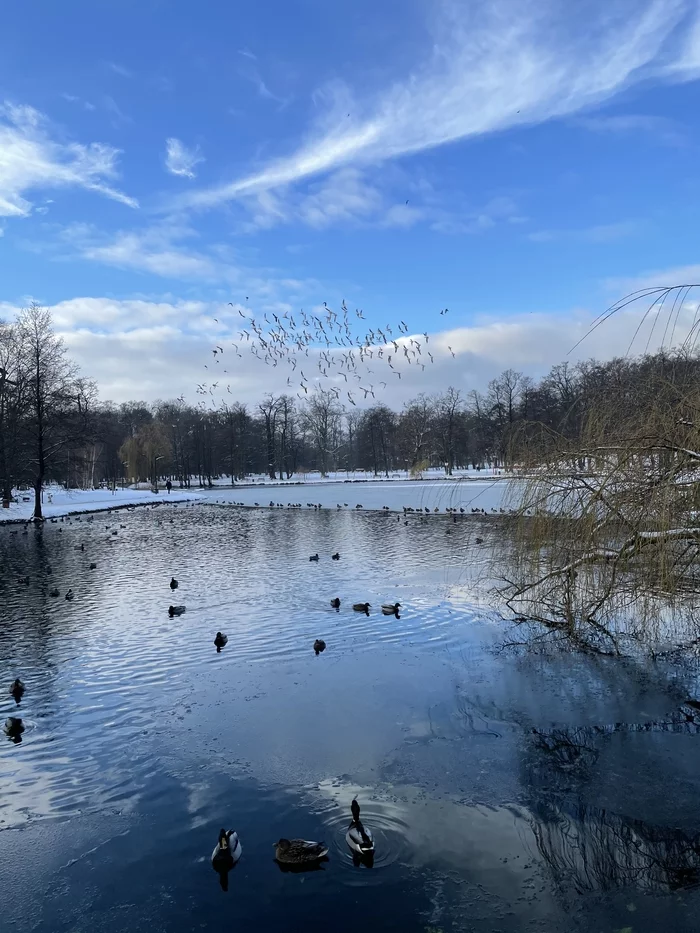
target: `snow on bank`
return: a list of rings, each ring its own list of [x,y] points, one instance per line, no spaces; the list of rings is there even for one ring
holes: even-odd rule
[[[437,508],[444,514],[446,508],[462,508],[470,515],[472,509],[484,510],[488,513],[497,512],[504,506],[504,497],[510,486],[508,479],[487,479],[485,480],[432,482],[408,481],[353,483],[326,483],[285,486],[217,488],[202,493],[202,501],[220,505],[241,504],[248,507],[270,508],[270,502],[284,506],[301,503],[302,509],[309,509],[310,503],[326,509],[351,511],[361,504],[363,510],[387,510],[401,512],[404,507],[424,510],[428,508],[431,513]]]
[[[42,509],[45,519],[75,513],[80,513],[118,508],[129,506],[140,506],[163,502],[178,502],[199,499],[202,494],[192,491],[173,491],[170,495],[164,490],[155,495],[152,491],[133,489],[118,489],[114,492],[109,489],[86,490],[66,489],[54,485],[44,488]],[[32,518],[34,506],[34,494],[32,490],[14,493],[18,501],[11,503],[9,510],[0,508],[0,522],[28,520]]]

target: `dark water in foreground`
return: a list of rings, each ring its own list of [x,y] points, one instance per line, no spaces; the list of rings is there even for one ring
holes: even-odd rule
[[[0,914],[3,928],[54,933],[92,931],[187,931],[244,926],[251,930],[357,931],[618,931],[697,930],[700,905],[700,735],[677,714],[680,701],[693,692],[693,673],[571,655],[548,657],[496,651],[504,632],[476,602],[474,579],[482,552],[470,542],[485,530],[435,517],[405,526],[392,515],[237,511],[197,504],[47,524],[43,530],[0,529],[0,713],[24,719],[20,743],[0,734]],[[282,873],[274,862],[272,845],[281,836],[326,840],[331,856],[319,872]],[[355,867],[343,841],[355,793],[378,845],[374,868]],[[224,892],[208,860],[220,826],[237,829],[245,851]],[[28,686],[19,708],[5,690],[16,675]],[[381,616],[379,603],[400,600],[401,619]],[[371,601],[370,617],[351,612],[351,602]],[[220,655],[211,641],[218,629],[230,637]],[[188,606],[181,618],[167,617],[171,601]],[[317,636],[329,645],[317,658],[311,647]],[[173,598],[168,585],[172,573],[181,583]],[[336,594],[344,603],[338,614],[328,604]]]

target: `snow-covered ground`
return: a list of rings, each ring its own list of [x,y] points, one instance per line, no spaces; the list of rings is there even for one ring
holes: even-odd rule
[[[443,514],[446,508],[464,508],[469,514],[473,508],[490,513],[504,507],[504,497],[512,481],[496,478],[490,479],[435,482],[408,481],[353,483],[309,483],[294,486],[242,487],[231,489],[217,488],[203,493],[203,500],[220,505],[241,504],[248,507],[270,508],[270,502],[279,505],[301,504],[302,510],[319,505],[324,509],[355,510],[359,504],[365,510],[381,510],[386,506],[392,511],[402,511],[404,507],[424,510],[428,508],[432,514],[437,507]]]
[[[48,518],[81,512],[97,511],[133,505],[149,505],[158,502],[174,502],[198,499],[202,495],[197,491],[173,491],[170,495],[164,490],[156,495],[149,490],[129,489],[112,491],[108,489],[86,490],[67,490],[59,486],[47,486],[43,493],[43,515]],[[0,523],[9,521],[28,520],[32,517],[34,505],[34,495],[32,490],[14,493],[18,501],[11,504],[9,509],[0,509]]]

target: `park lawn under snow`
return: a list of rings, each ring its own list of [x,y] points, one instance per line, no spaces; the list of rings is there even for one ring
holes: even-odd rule
[[[117,489],[113,491],[109,489],[83,490],[71,489],[67,490],[59,486],[47,486],[43,492],[43,514],[45,518],[132,506],[151,505],[158,502],[174,502],[198,499],[202,495],[197,491],[185,491],[173,490],[170,495],[164,490],[155,495],[151,490],[129,489]],[[11,504],[9,509],[0,509],[0,522],[32,519],[34,505],[34,490],[14,492],[18,501]]]

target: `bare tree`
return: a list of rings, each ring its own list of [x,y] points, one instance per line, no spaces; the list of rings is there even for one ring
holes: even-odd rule
[[[317,387],[309,399],[303,413],[303,419],[305,426],[311,437],[313,446],[316,452],[319,468],[323,476],[327,475],[329,467],[333,462],[338,451],[342,445],[341,434],[341,419],[343,411],[334,394]]]
[[[264,420],[267,456],[267,471],[270,478],[274,480],[276,477],[277,419],[280,409],[280,398],[268,394],[259,405],[258,408]]]
[[[9,507],[14,483],[21,474],[23,458],[21,431],[27,400],[27,380],[19,331],[15,325],[0,323],[0,492],[4,506]]]
[[[21,312],[17,325],[26,370],[28,413],[25,425],[30,452],[28,462],[33,468],[33,482],[35,497],[34,520],[42,520],[41,492],[47,474],[65,448],[82,446],[88,437],[91,409],[96,393],[95,387],[91,382],[80,379],[77,366],[69,360],[64,343],[53,331],[50,311],[33,304]]]
[[[456,437],[459,426],[460,417],[463,413],[463,401],[459,390],[449,387],[446,392],[434,400],[434,406],[437,424],[437,435],[439,440],[441,453],[446,474],[452,476],[455,464],[455,447]]]

